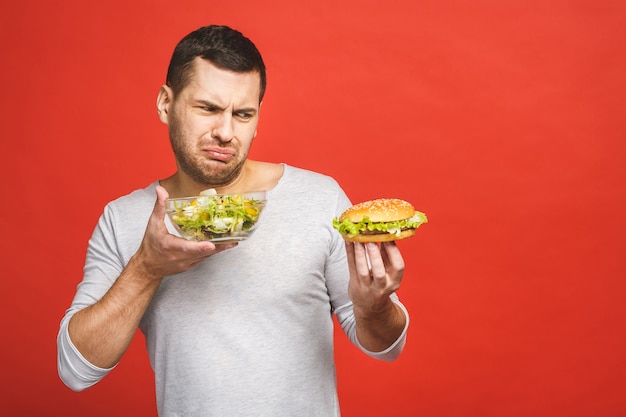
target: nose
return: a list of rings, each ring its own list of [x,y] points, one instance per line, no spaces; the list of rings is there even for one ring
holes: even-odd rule
[[[211,136],[216,139],[222,142],[229,142],[233,139],[234,135],[233,120],[232,115],[227,112],[222,112],[219,117],[215,120],[215,124],[211,132]]]

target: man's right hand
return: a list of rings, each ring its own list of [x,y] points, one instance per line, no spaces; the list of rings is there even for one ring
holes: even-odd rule
[[[157,185],[156,190],[157,197],[153,211],[149,219],[145,234],[139,249],[131,261],[133,267],[138,269],[144,277],[159,280],[166,276],[183,272],[189,270],[203,260],[216,253],[235,247],[237,243],[232,243],[216,245],[211,242],[202,242],[190,241],[173,235],[168,232],[164,220],[166,215],[165,202],[169,195],[163,187]]]

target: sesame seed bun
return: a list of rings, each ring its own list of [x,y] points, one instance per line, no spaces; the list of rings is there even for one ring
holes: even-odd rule
[[[347,219],[355,223],[362,221],[364,217],[368,217],[373,222],[386,222],[402,220],[412,217],[415,213],[414,207],[406,201],[399,199],[390,199],[382,198],[378,199],[362,202],[351,207],[342,213],[340,220]]]

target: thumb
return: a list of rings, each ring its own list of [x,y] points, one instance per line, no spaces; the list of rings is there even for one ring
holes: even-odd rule
[[[156,195],[156,200],[154,209],[154,213],[159,216],[165,216],[165,200],[170,196],[164,187],[157,185],[155,189]]]

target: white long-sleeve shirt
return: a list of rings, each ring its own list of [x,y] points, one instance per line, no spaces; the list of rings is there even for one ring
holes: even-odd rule
[[[332,227],[332,219],[350,206],[350,201],[336,182],[330,177],[285,165],[285,171],[277,186],[268,192],[268,202],[257,229],[251,238],[234,248],[212,256],[190,271],[165,278],[139,324],[147,340],[147,348],[155,374],[158,411],[161,417],[186,416],[336,416],[340,414],[337,396],[333,350],[333,313],[352,342],[370,356],[383,360],[394,360],[404,348],[407,327],[395,343],[383,352],[367,352],[357,341],[353,309],[347,293],[349,276],[343,239]],[[61,379],[73,390],[82,390],[98,382],[112,369],[103,369],[90,364],[73,345],[67,330],[69,321],[75,312],[98,301],[113,284],[139,246],[155,201],[155,183],[107,204],[89,243],[83,280],[79,285],[74,300],[61,321],[58,339],[58,368]],[[408,314],[394,293],[393,299],[406,312],[408,328]],[[176,233],[167,220],[171,232]]]

